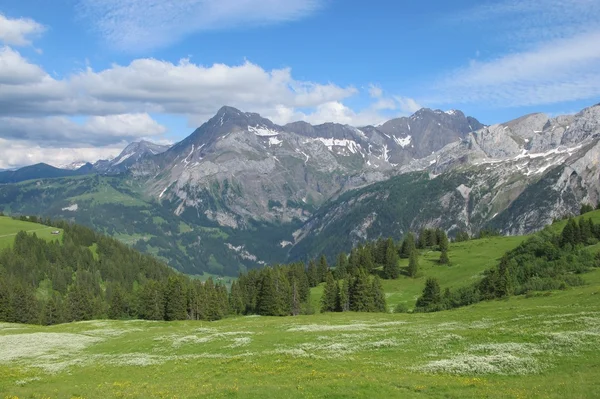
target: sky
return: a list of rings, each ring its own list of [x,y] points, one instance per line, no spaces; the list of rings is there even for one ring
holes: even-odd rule
[[[257,112],[279,124],[302,120],[315,124],[329,121],[361,126],[410,115],[422,107],[445,110],[457,108],[487,124],[502,123],[531,112],[544,112],[552,116],[577,112],[600,101],[600,1],[596,0],[404,0],[177,0],[3,0],[0,4],[0,170],[42,162],[59,166],[75,161],[89,161],[116,156],[129,142],[145,139],[160,143],[174,143],[184,138],[226,104],[248,112]]]

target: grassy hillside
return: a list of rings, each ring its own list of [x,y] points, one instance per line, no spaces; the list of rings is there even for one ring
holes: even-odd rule
[[[46,226],[40,224],[17,220],[15,220],[9,217],[0,216],[0,249],[4,248],[12,244],[17,233],[21,231],[25,231],[30,233],[34,233],[39,237],[47,240],[60,239],[62,236],[62,231],[59,229]],[[61,231],[60,235],[52,235],[51,232],[55,230]]]
[[[388,306],[391,310],[399,303],[405,303],[409,308],[413,308],[417,297],[422,293],[427,277],[433,277],[438,278],[442,289],[449,288],[453,289],[471,284],[481,277],[483,271],[494,266],[504,253],[516,247],[528,237],[526,236],[518,236],[508,237],[500,236],[449,244],[449,256],[452,263],[448,266],[439,264],[440,252],[429,250],[422,250],[419,257],[420,272],[419,277],[415,279],[402,275],[397,280],[382,280],[387,299]],[[312,289],[311,297],[314,309],[318,312],[320,300],[323,292],[323,283],[321,285]],[[401,266],[404,270],[408,265],[408,259],[400,259]]]
[[[487,302],[456,310],[429,314],[328,314],[282,318],[258,317],[238,317],[211,323],[193,322],[97,321],[46,327],[0,324],[0,397],[37,398],[170,398],[237,397],[251,398],[308,397],[354,398],[359,397],[440,398],[595,398],[600,389],[597,372],[600,364],[600,270],[585,275],[587,286],[530,297],[515,297],[508,300]]]

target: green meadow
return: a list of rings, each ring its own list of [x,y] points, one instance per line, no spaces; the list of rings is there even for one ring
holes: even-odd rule
[[[29,233],[34,233],[39,237],[47,240],[60,239],[62,233],[59,235],[52,235],[51,232],[58,229],[31,222],[17,220],[4,216],[0,216],[0,249],[4,248],[12,244],[17,233],[21,231],[25,231]]]

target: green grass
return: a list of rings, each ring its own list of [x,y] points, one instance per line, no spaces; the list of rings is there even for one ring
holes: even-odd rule
[[[582,218],[586,219],[591,218],[595,225],[600,223],[600,210],[596,210],[589,212],[574,218],[578,221]],[[558,221],[549,226],[549,229],[555,233],[560,233],[566,225],[568,220],[567,219]]]
[[[9,217],[4,216],[0,216],[0,249],[11,246],[17,233],[21,231],[26,231],[30,233],[35,233],[40,238],[48,240],[62,239],[62,230],[59,229],[25,221],[15,220]],[[51,232],[55,230],[61,231],[60,235],[52,235]]]
[[[587,286],[530,297],[514,297],[509,300],[487,302],[456,310],[429,314],[323,314],[285,318],[265,317],[240,317],[211,322],[94,321],[47,327],[0,324],[0,397],[37,398],[186,398],[223,397],[258,398],[361,398],[595,398],[600,390],[600,270],[585,275]]]

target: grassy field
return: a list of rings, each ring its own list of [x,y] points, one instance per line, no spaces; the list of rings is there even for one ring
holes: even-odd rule
[[[484,303],[456,310],[431,314],[322,314],[292,318],[240,317],[210,323],[200,322],[96,321],[48,327],[0,324],[0,398],[172,398],[229,397],[259,398],[306,397],[350,398],[359,397],[444,398],[595,398],[600,390],[600,270],[585,275],[588,285],[570,290]]]
[[[58,229],[35,223],[27,222],[13,219],[9,217],[0,216],[0,249],[4,248],[12,244],[17,233],[21,231],[26,231],[30,233],[35,233],[39,238],[43,238],[47,240],[60,239],[62,231],[60,235],[52,235],[51,232]]]

